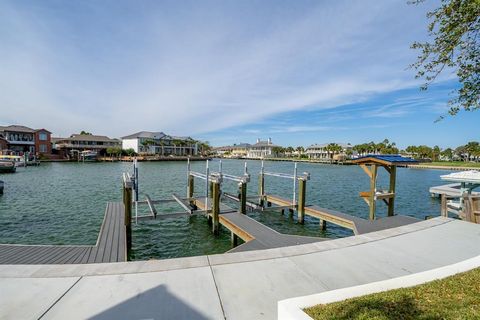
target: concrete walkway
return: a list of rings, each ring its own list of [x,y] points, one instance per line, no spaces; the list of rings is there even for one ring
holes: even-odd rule
[[[30,265],[0,266],[0,319],[218,319],[276,319],[277,301],[293,297],[305,295],[397,277],[444,266],[480,255],[480,225],[444,218],[437,218],[413,224],[363,235],[284,248],[167,260],[81,265]]]

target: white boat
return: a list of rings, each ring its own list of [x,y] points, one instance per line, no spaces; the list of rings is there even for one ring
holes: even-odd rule
[[[97,161],[97,156],[98,156],[97,152],[89,150],[85,150],[85,151],[80,152],[79,157],[81,158],[78,160],[85,162],[90,162]]]
[[[0,155],[0,161],[2,161],[13,162],[15,165],[15,167],[25,167],[26,165],[25,159],[23,156],[7,155]]]

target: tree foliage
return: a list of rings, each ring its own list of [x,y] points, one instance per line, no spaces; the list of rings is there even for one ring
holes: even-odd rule
[[[416,78],[423,78],[425,82],[421,89],[426,90],[431,83],[446,69],[454,70],[461,86],[454,93],[453,98],[449,100],[449,113],[455,116],[461,109],[472,111],[480,108],[480,41],[479,37],[480,29],[480,0],[442,0],[440,7],[428,13],[427,17],[430,21],[428,28],[428,33],[433,39],[429,42],[421,43],[417,42],[413,43],[412,48],[420,51],[417,61],[410,66],[417,70]],[[425,0],[416,0],[411,2],[417,4]]]

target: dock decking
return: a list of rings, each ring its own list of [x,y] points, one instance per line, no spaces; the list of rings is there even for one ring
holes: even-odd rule
[[[358,235],[381,230],[397,227],[421,221],[420,220],[409,216],[398,215],[385,217],[374,220],[368,220],[333,210],[319,207],[317,206],[305,206],[305,214],[321,220],[335,224],[344,227],[353,231],[355,235]],[[291,205],[291,201],[277,196],[270,195],[266,195],[266,201],[283,207],[284,206]]]
[[[104,218],[96,244],[92,246],[45,245],[28,245],[0,244],[0,264],[80,264],[91,263],[114,262],[122,262],[127,260],[126,247],[126,235],[124,222],[125,216],[123,205],[121,202],[108,202],[107,205]]]
[[[460,183],[452,183],[443,185],[438,186],[430,187],[429,191],[433,198],[434,197],[441,197],[442,195],[446,195],[447,197],[451,197],[458,198],[462,196],[461,193],[460,189],[461,185]],[[472,191],[472,195],[480,195],[480,192],[478,192]]]
[[[235,209],[221,203],[220,207],[221,209],[219,216],[219,223],[229,230],[235,235],[242,239],[245,243],[238,246],[227,252],[236,252],[254,250],[276,248],[316,242],[327,240],[323,238],[292,235],[282,234],[249,217],[245,214],[240,213]],[[196,199],[195,204],[200,210],[205,210],[205,204],[204,199]]]

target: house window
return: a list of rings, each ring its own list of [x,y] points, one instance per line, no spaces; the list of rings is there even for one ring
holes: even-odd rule
[[[39,140],[44,141],[48,140],[47,139],[47,134],[45,133],[40,133],[39,136]]]
[[[47,151],[47,145],[43,144],[40,144],[39,147],[39,151],[42,153],[46,153]]]

